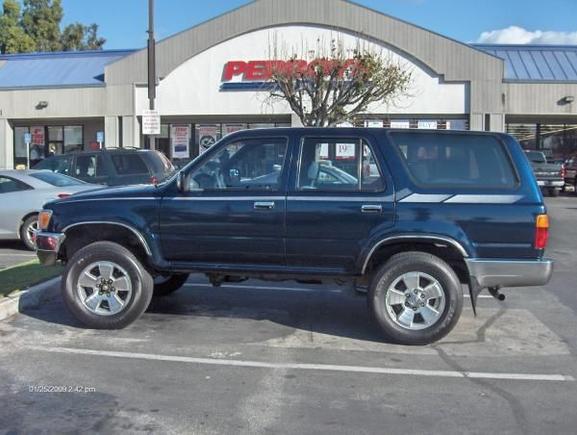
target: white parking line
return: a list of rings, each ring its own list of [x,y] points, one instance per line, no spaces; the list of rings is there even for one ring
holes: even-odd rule
[[[234,284],[223,284],[219,287],[224,288],[236,288],[240,289],[257,290],[270,290],[277,291],[300,292],[321,292],[342,293],[342,290],[328,290],[317,288],[316,289],[312,288],[288,287],[270,286],[257,286]],[[207,288],[214,287],[210,284],[200,283],[188,283],[183,286],[186,287],[202,287]],[[481,299],[492,299],[493,297],[489,295],[479,295],[478,298]],[[469,294],[464,294],[464,298],[470,298]]]
[[[209,365],[271,369],[290,369],[301,370],[358,373],[390,375],[407,375],[429,377],[461,378],[524,381],[567,382],[575,381],[573,376],[558,374],[532,374],[510,373],[474,372],[443,370],[427,370],[396,368],[357,366],[322,364],[290,363],[281,363],[241,360],[231,360],[164,355],[143,353],[124,352],[60,347],[32,347],[32,349],[45,352],[131,359],[170,362]]]

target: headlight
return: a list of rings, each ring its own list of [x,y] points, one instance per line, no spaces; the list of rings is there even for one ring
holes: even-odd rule
[[[53,213],[52,210],[43,210],[39,213],[38,220],[38,226],[39,230],[46,230],[48,227]]]

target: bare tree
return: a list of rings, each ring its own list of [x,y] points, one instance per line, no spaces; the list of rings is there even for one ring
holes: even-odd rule
[[[398,62],[391,60],[357,42],[355,49],[346,50],[340,40],[332,39],[328,45],[319,38],[316,50],[309,50],[302,44],[300,53],[280,47],[275,39],[270,46],[267,76],[270,80],[268,99],[272,102],[285,101],[305,126],[333,126],[340,123],[353,122],[357,116],[367,111],[368,106],[374,103],[393,104],[402,96],[407,95],[412,81],[412,73]]]

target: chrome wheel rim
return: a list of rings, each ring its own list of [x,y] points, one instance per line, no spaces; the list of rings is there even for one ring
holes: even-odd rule
[[[132,295],[132,283],[130,277],[126,271],[116,263],[108,261],[101,261],[92,263],[83,269],[79,276],[77,287],[77,294],[84,307],[94,314],[101,316],[109,316],[117,314],[123,311],[128,304]]]
[[[28,225],[26,229],[26,236],[28,240],[28,242],[32,245],[34,245],[36,237],[36,234],[38,230],[38,222],[39,221],[35,220]]]
[[[428,274],[414,271],[406,273],[397,278],[390,286],[387,291],[385,298],[385,306],[388,313],[392,320],[398,325],[405,329],[412,330],[422,330],[430,327],[438,322],[444,311],[446,303],[446,297],[443,288],[437,279]]]

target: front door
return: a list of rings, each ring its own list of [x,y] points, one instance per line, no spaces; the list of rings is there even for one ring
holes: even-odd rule
[[[375,152],[374,139],[362,137],[328,137],[306,137],[301,140],[298,165],[291,178],[291,187],[287,201],[287,263],[289,267],[308,268],[322,268],[339,272],[350,272],[354,270],[356,260],[369,238],[382,229],[392,225],[394,221],[393,184],[383,165],[379,165]]]
[[[178,193],[163,198],[161,212],[161,241],[164,258],[174,262],[219,264],[223,266],[234,265],[266,264],[277,267],[285,265],[285,249],[283,235],[286,201],[286,185],[289,145],[287,137],[253,138],[247,137],[233,140],[208,152],[205,158],[188,169],[188,177],[190,188],[187,193]]]

